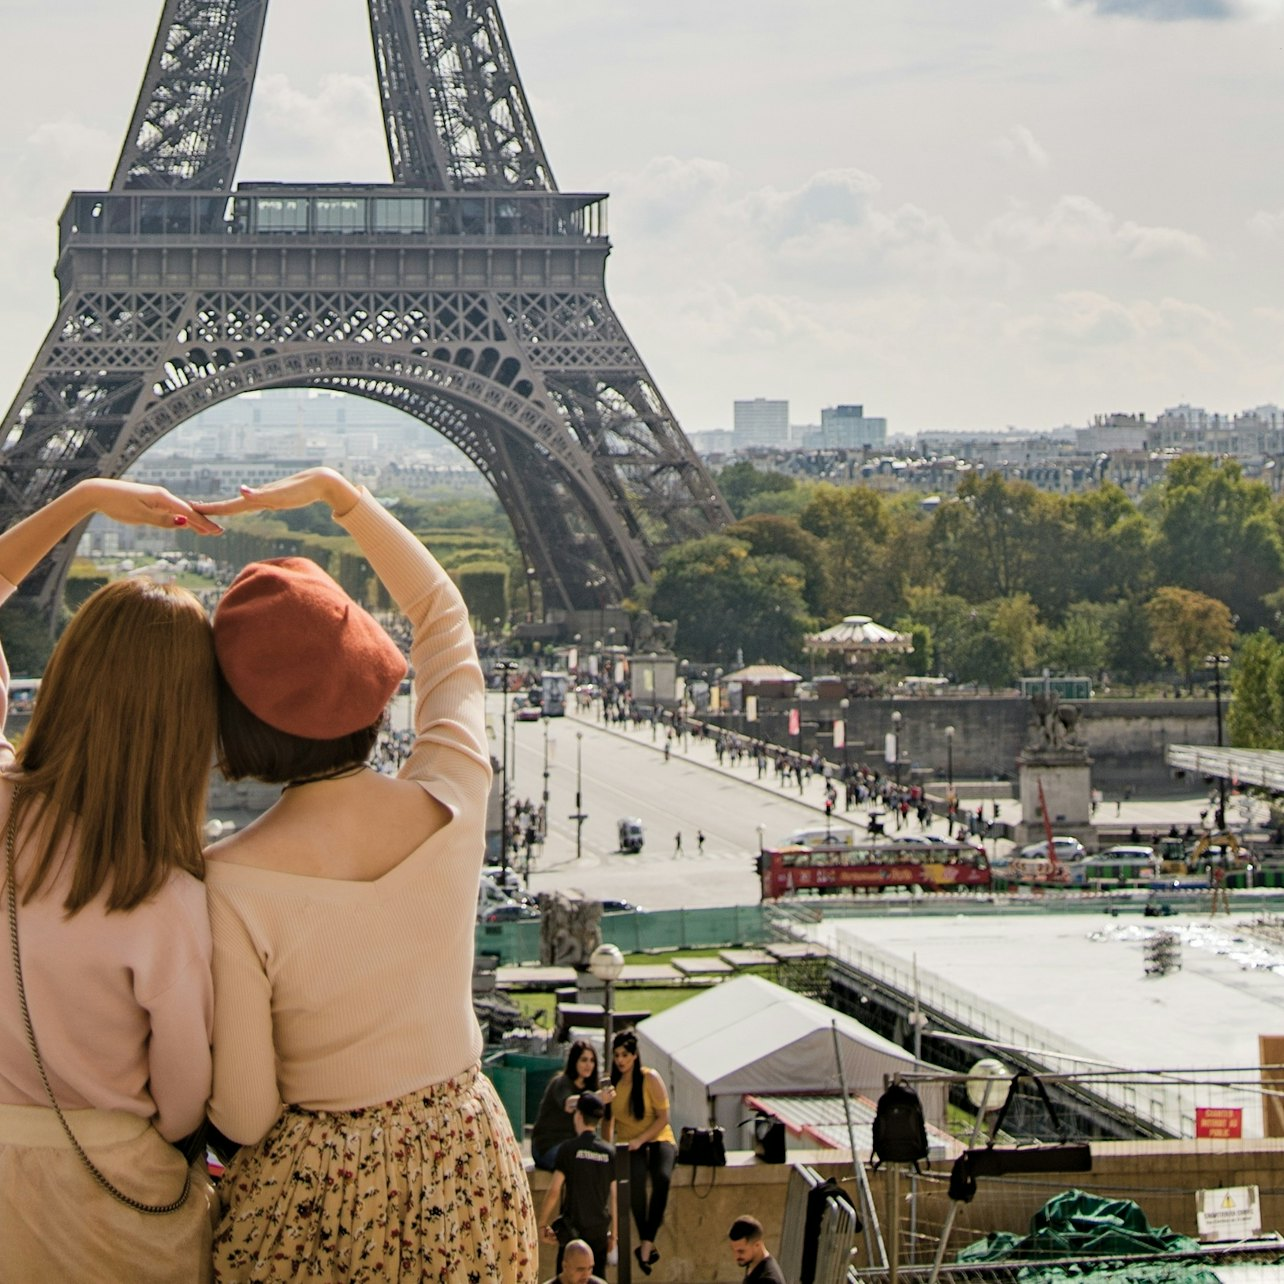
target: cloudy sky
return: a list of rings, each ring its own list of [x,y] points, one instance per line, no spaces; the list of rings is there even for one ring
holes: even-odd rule
[[[858,401],[893,430],[1050,428],[1114,410],[1154,412],[1185,401],[1228,412],[1284,398],[1284,0],[793,0],[504,0],[510,37],[560,188],[611,193],[610,298],[686,429],[730,426],[734,398],[788,398],[794,423],[817,423],[821,406]],[[55,314],[55,222],[68,192],[109,183],[162,6],[159,0],[0,0],[6,38],[0,58],[0,180],[6,221],[0,244],[0,387],[8,402]],[[387,179],[362,0],[272,0],[241,179]]]

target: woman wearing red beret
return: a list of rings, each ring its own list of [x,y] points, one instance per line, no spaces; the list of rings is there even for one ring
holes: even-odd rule
[[[526,1284],[538,1271],[536,1229],[522,1160],[502,1107],[479,1067],[482,1040],[471,1000],[474,918],[491,770],[485,735],[483,685],[467,611],[456,588],[421,543],[367,494],[328,469],[316,469],[199,509],[209,515],[293,508],[323,501],[354,539],[413,627],[417,739],[397,778],[366,768],[389,699],[406,673],[405,661],[385,633],[314,564],[294,557],[250,565],[232,583],[215,613],[214,637],[223,684],[220,700],[221,759],[225,775],[281,783],[281,799],[254,823],[207,852],[215,986],[213,1123],[242,1146],[221,1183],[226,1212],[215,1236],[214,1275],[221,1280],[465,1280]]]

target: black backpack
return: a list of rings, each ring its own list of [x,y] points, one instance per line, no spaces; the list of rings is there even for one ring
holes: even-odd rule
[[[894,1081],[879,1098],[872,1127],[872,1137],[875,1169],[883,1162],[896,1163],[913,1163],[918,1171],[918,1161],[928,1157],[928,1145],[923,1108],[915,1090],[907,1084]]]

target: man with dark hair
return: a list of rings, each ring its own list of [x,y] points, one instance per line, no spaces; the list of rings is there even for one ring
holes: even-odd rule
[[[583,1092],[579,1096],[573,1119],[576,1136],[562,1143],[557,1152],[554,1173],[537,1219],[545,1242],[560,1242],[557,1269],[562,1271],[569,1236],[585,1241],[595,1264],[602,1268],[615,1241],[616,1219],[616,1187],[613,1178],[614,1148],[597,1137],[596,1128],[605,1110],[603,1099],[594,1092]],[[559,1236],[552,1222],[560,1202],[563,1234]]]
[[[786,1280],[776,1261],[768,1251],[765,1244],[763,1226],[757,1219],[749,1215],[742,1215],[733,1222],[729,1234],[734,1262],[744,1268],[744,1284],[786,1284]]]

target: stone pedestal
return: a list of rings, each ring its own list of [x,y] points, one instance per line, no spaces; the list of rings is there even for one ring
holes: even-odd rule
[[[1096,834],[1091,811],[1091,759],[1080,746],[1067,746],[1059,750],[1025,749],[1017,759],[1022,820],[1015,828],[1015,841],[1020,846],[1044,840],[1046,833],[1040,796],[1040,787],[1054,834],[1072,836],[1091,846]]]

